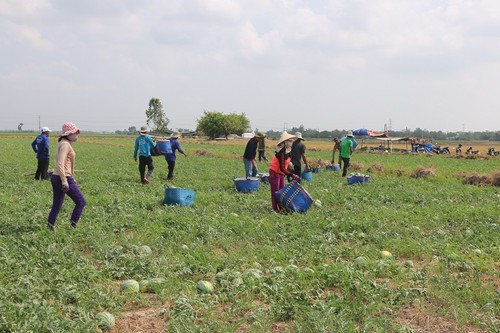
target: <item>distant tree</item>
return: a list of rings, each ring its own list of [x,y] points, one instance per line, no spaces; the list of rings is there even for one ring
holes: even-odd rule
[[[149,108],[145,111],[147,118],[147,125],[152,127],[152,132],[157,134],[161,134],[167,132],[167,127],[169,123],[169,119],[167,118],[165,113],[163,109],[163,106],[159,98],[151,98],[149,102]]]
[[[244,113],[240,114],[231,113],[227,115],[224,115],[223,124],[223,133],[226,138],[231,134],[236,134],[240,135],[246,131],[246,129],[250,127],[250,122]]]
[[[220,112],[211,112],[205,110],[203,116],[197,120],[198,123],[196,131],[200,131],[206,134],[212,140],[222,135],[226,137],[231,134],[236,134],[241,135],[246,129],[250,127],[250,122],[244,113],[240,114],[231,113],[226,115]]]
[[[128,128],[128,134],[133,134],[137,132],[137,130],[135,126],[132,126]]]
[[[209,138],[209,139],[213,140],[218,137],[224,133],[223,126],[224,128],[224,115],[220,112],[212,112],[204,110],[204,114],[201,118],[197,119],[197,127],[196,131],[200,131],[206,134]]]
[[[25,125],[21,122],[18,126],[18,130],[21,131],[22,131],[22,126]]]

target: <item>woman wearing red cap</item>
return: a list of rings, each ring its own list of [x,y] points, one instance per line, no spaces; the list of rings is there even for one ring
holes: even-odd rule
[[[51,210],[48,217],[48,228],[53,230],[55,225],[56,220],[64,201],[66,194],[72,199],[75,204],[71,217],[71,226],[75,229],[83,210],[86,204],[86,200],[77,185],[73,177],[75,160],[75,152],[71,144],[77,141],[80,131],[74,123],[68,122],[63,125],[62,131],[58,140],[58,144],[56,154],[56,165],[53,173],[51,177],[51,181],[53,190],[53,202]]]

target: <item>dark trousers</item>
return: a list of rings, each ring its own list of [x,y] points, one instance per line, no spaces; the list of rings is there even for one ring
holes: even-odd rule
[[[342,177],[345,177],[347,174],[348,169],[350,165],[350,158],[347,158],[341,157],[342,165],[343,163],[343,168]]]
[[[39,158],[41,159],[38,159],[37,169],[35,175],[35,179],[38,180],[40,179],[45,180],[49,179],[48,173],[49,161],[51,161],[47,158],[45,159]]]
[[[175,161],[168,161],[167,159],[167,165],[168,171],[167,180],[169,180],[173,179],[173,174],[175,167]]]
[[[144,184],[144,179],[147,178],[151,176],[154,169],[153,160],[151,156],[139,156],[139,169],[141,180]],[[148,169],[147,176],[145,172],[145,171],[147,165]]]
[[[265,155],[265,150],[259,150],[258,153],[258,159],[260,163],[262,160],[267,161],[268,161],[268,160]]]
[[[59,175],[51,175],[51,182],[53,190],[53,202],[51,210],[48,217],[48,223],[52,226],[54,226],[58,215],[63,205],[66,194],[72,199],[75,204],[75,206],[71,216],[71,225],[75,227],[79,220],[86,204],[86,201],[82,193],[76,183],[73,177],[66,177],[68,182],[69,187],[69,191],[65,193],[62,190],[62,183]]]

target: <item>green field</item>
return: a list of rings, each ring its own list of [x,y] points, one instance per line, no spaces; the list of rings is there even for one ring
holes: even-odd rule
[[[133,159],[133,136],[82,135],[74,146],[77,156],[75,178],[88,202],[77,229],[71,229],[68,221],[74,204],[67,197],[53,233],[45,228],[53,197],[50,182],[37,180],[25,175],[36,171],[36,158],[30,147],[35,134],[1,134],[0,209],[0,332],[98,332],[95,316],[104,310],[115,315],[117,325],[107,332],[498,332],[500,328],[500,279],[499,275],[500,243],[500,191],[498,186],[475,186],[462,184],[463,173],[493,174],[500,171],[500,157],[468,159],[438,156],[354,153],[352,160],[364,174],[376,162],[380,170],[369,172],[371,179],[368,184],[349,186],[338,172],[324,171],[314,174],[313,182],[304,184],[310,194],[322,203],[303,214],[277,214],[272,212],[269,185],[262,184],[256,193],[243,194],[236,192],[232,178],[244,175],[241,157],[246,141],[220,142],[180,140],[189,157],[178,156],[175,178],[170,184],[197,190],[196,204],[192,207],[166,206],[162,204],[166,179],[166,161],[161,157],[155,157],[155,171],[150,185],[140,184],[137,164]],[[120,283],[129,279],[140,280],[162,278],[149,292],[120,293]],[[308,147],[320,147],[308,153],[309,159],[331,160],[330,149],[306,140]],[[435,175],[422,178],[409,177],[419,167],[433,168]],[[196,286],[201,279],[214,284],[213,293],[200,293]],[[51,154],[53,158],[58,137],[51,135]],[[392,252],[392,258],[381,258],[381,250]],[[260,172],[267,172],[267,164],[260,163]],[[144,244],[152,248],[152,253],[142,251]]]

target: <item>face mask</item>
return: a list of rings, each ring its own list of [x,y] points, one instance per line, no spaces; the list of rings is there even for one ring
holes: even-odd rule
[[[71,134],[69,135],[68,136],[68,140],[73,142],[78,140],[78,135],[76,134]]]
[[[285,141],[285,146],[288,150],[289,149],[292,147],[293,142],[291,141]]]

